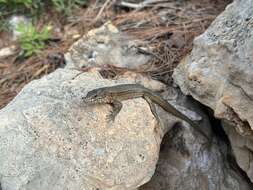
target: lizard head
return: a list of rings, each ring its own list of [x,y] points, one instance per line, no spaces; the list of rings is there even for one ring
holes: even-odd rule
[[[107,103],[111,102],[109,100],[108,92],[107,94],[106,91],[102,88],[98,88],[100,89],[95,89],[88,92],[86,96],[82,98],[83,102],[86,103]]]

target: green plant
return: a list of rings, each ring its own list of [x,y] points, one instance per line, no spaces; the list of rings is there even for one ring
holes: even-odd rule
[[[46,41],[50,38],[50,33],[51,27],[49,26],[44,26],[41,31],[36,30],[32,23],[26,24],[22,23],[18,25],[17,30],[20,34],[18,38],[20,45],[21,48],[25,57],[28,57],[34,54],[38,54],[41,50],[45,48],[46,45]]]
[[[17,7],[18,5],[22,5],[28,8],[30,8],[33,4],[33,0],[0,0],[0,3],[2,3],[8,6]]]
[[[41,13],[52,6],[56,11],[65,16],[70,16],[72,15],[74,10],[78,8],[87,4],[88,0],[44,0],[46,1],[38,0],[0,0],[0,32],[3,30],[8,30],[8,20],[7,18],[14,14],[30,15],[29,16],[34,19],[36,19],[40,14]]]
[[[41,0],[0,0],[0,8],[2,12],[14,13],[19,12],[24,12],[25,10],[29,10],[31,12],[35,12],[35,10],[39,8],[42,4],[40,1]]]
[[[4,18],[4,16],[2,12],[0,10],[0,31],[6,30],[8,27],[7,28],[8,24],[7,22]]]
[[[73,10],[81,6],[86,5],[87,1],[88,0],[51,0],[56,10],[57,11],[64,14],[66,16],[70,16],[73,12]]]
[[[33,15],[38,14],[41,9],[39,9],[43,7],[43,2],[40,0],[0,0],[0,31],[9,29],[8,28],[8,17],[14,14],[24,14],[29,13],[27,14]]]

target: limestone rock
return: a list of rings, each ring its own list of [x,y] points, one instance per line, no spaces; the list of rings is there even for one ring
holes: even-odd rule
[[[28,84],[24,88],[12,102],[0,111],[0,183],[3,190],[17,190],[24,189],[28,190],[63,189],[74,190],[79,189],[92,190],[97,189],[124,190],[133,190],[150,180],[155,170],[162,137],[179,120],[157,107],[161,120],[161,127],[150,110],[148,103],[143,99],[139,98],[123,102],[123,108],[117,116],[115,122],[107,122],[106,117],[111,112],[111,107],[107,105],[88,106],[83,104],[81,99],[89,91],[95,88],[126,83],[140,83],[149,88],[158,91],[164,88],[162,84],[147,77],[129,72],[112,80],[105,79],[98,73],[96,67],[88,72],[81,72],[77,70],[83,64],[90,67],[89,56],[90,48],[99,53],[94,65],[99,66],[103,65],[106,58],[113,60],[117,65],[121,60],[125,60],[121,66],[131,67],[131,61],[136,55],[132,54],[128,57],[125,51],[125,58],[121,58],[123,45],[112,47],[111,42],[117,42],[112,36],[110,32],[116,32],[115,28],[109,24],[99,29],[89,32],[85,39],[78,42],[76,47],[85,46],[86,40],[89,42],[87,52],[84,48],[77,51],[70,51],[66,68],[60,69],[49,75]],[[114,60],[106,52],[109,47],[113,48],[119,59]],[[175,106],[194,118],[198,118],[194,113],[181,106],[177,106],[174,100]],[[141,65],[146,58],[135,59],[135,64]],[[104,40],[106,47],[96,41]],[[82,62],[82,56],[89,57]]]
[[[133,69],[137,69],[141,68],[147,63],[150,58],[150,56],[145,55],[138,52],[138,42],[136,42],[125,35],[122,35],[115,26],[109,22],[98,28],[90,31],[79,40],[73,44],[66,55],[67,60],[73,64],[68,67],[84,68],[95,67],[105,67],[108,65],[122,68]]]
[[[233,152],[237,160],[238,165],[244,170],[251,180],[252,181],[253,181],[253,177],[252,179],[253,173],[253,139],[250,137],[243,137],[240,135],[238,133],[235,129],[228,124],[224,122],[223,121],[223,125],[226,132],[231,143],[232,149],[233,147]]]
[[[163,140],[155,173],[149,182],[143,185],[139,190],[163,190],[167,189],[174,190],[185,190],[183,189],[194,190],[198,189],[205,190],[215,190],[219,189],[224,190],[250,190],[252,184],[237,170],[234,168],[238,168],[237,164],[231,162],[229,148],[227,142],[224,142],[214,136],[211,144],[208,144],[208,141],[190,126],[186,126],[175,125],[177,126],[167,127],[168,131]],[[209,137],[213,135],[210,129],[210,122],[208,116],[203,111],[198,102],[192,100],[178,92],[177,98],[176,99],[177,105],[183,105],[188,108],[195,111],[201,119],[200,125]],[[159,108],[158,114],[164,116]],[[163,121],[168,124],[170,121],[165,122],[165,117],[163,117]]]
[[[122,109],[113,123],[106,123],[106,117],[111,109],[109,105],[87,106],[81,102],[81,97],[85,96],[88,91],[95,88],[116,84],[116,82],[106,80],[94,73],[81,73],[71,70],[59,69],[53,73],[39,80],[34,81],[27,85],[12,102],[0,111],[0,180],[3,190],[34,189],[38,190],[53,189],[66,189],[70,190],[83,189],[89,190],[98,189],[133,189],[147,182],[153,175],[158,157],[159,147],[161,139],[156,134],[157,123],[148,105],[144,99],[137,99],[125,101]],[[132,81],[124,81],[130,83]]]
[[[14,54],[15,54],[15,52],[17,48],[17,47],[13,45],[14,46],[7,47],[0,49],[0,59],[10,56]]]
[[[228,159],[226,157],[226,152],[221,150],[221,146],[226,146],[223,141],[219,143],[217,139],[214,140],[211,147],[205,146],[199,136],[192,133],[187,127],[174,126],[170,132],[165,135],[162,144],[156,171],[150,182],[142,186],[139,190],[186,190],[218,190],[216,189],[225,190],[248,190],[252,189],[250,184],[239,172],[234,170],[230,167]]]
[[[221,118],[233,123],[230,127],[236,127],[236,130],[242,135],[247,135],[247,138],[253,138],[253,56],[252,52],[253,46],[253,4],[252,0],[235,0],[210,26],[205,33],[195,39],[193,50],[179,65],[175,70],[173,76],[175,83],[179,85],[181,89],[185,94],[189,94],[202,103],[208,106],[214,110],[214,114],[217,118]],[[240,164],[242,160],[247,159],[253,166],[253,157],[240,157],[236,154],[239,165],[244,169],[246,168]],[[245,171],[253,183],[253,168],[247,168]],[[253,145],[248,145],[251,150],[253,149]]]
[[[116,80],[108,80],[101,77],[96,71],[83,73],[75,70],[59,69],[53,73],[39,80],[34,81],[27,85],[23,89],[13,101],[0,111],[0,180],[3,190],[34,189],[38,190],[53,189],[88,189],[132,190],[149,181],[155,170],[162,136],[179,120],[158,108],[164,128],[159,126],[157,121],[153,115],[147,102],[141,98],[124,101],[122,109],[116,118],[115,122],[107,122],[106,117],[112,109],[109,105],[86,106],[80,100],[89,91],[95,88],[119,84],[136,82],[136,77],[129,78],[125,76]],[[150,82],[151,86],[157,82]],[[148,84],[146,79],[143,84]]]
[[[89,91],[96,88],[126,83],[140,83],[153,90],[161,90],[164,86],[159,82],[128,72],[123,76],[117,77],[113,80],[105,79],[95,69],[88,72],[82,72],[75,70],[84,66],[102,66],[111,61],[117,66],[131,68],[131,60],[135,59],[137,67],[141,65],[149,58],[143,57],[138,60],[133,52],[128,55],[124,48],[125,42],[119,43],[110,32],[117,33],[116,29],[110,25],[105,25],[104,31],[99,29],[90,32],[85,39],[81,39],[67,55],[67,68],[57,70],[53,73],[39,80],[35,80],[27,85],[23,89],[13,101],[0,111],[0,182],[2,190],[43,190],[47,189],[62,190],[74,190],[78,189],[93,190],[134,190],[150,180],[155,170],[162,137],[167,131],[172,132],[171,128],[180,120],[156,106],[161,124],[160,126],[153,115],[147,102],[141,98],[124,101],[122,109],[116,118],[115,122],[107,122],[106,117],[111,112],[111,107],[107,105],[88,106],[83,104],[81,99]],[[206,139],[188,125],[184,125],[187,129],[185,134],[172,133],[172,140],[169,152],[174,154],[170,157],[173,159],[178,155],[182,154],[184,158],[178,169],[178,174],[186,169],[184,179],[186,183],[179,188],[190,187],[188,183],[191,179],[196,180],[199,175],[210,184],[220,183],[220,178],[212,178],[216,173],[225,172],[221,174],[227,177],[222,178],[232,187],[248,190],[238,182],[237,177],[233,177],[225,170],[221,170],[222,166],[219,151],[217,146],[210,150],[205,150]],[[185,106],[185,102],[178,103],[180,96],[173,93],[171,103],[194,120],[200,121],[204,116]],[[164,167],[170,176],[171,160],[166,159]],[[116,54],[115,58],[109,56],[107,50],[110,46]],[[210,165],[214,165],[217,170],[212,170],[213,174],[208,174],[206,170]],[[176,187],[173,182],[169,181],[165,188]],[[210,130],[208,122],[203,124],[206,130]],[[186,172],[190,168],[194,172],[194,178],[191,172]],[[180,153],[175,153],[175,149],[179,149]],[[172,180],[177,182],[178,176]],[[211,152],[218,155],[210,156]],[[111,45],[116,43],[116,49]],[[193,155],[192,159],[186,156]],[[177,125],[177,130],[182,130]]]

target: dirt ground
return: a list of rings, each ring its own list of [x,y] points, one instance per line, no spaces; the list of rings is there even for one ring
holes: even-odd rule
[[[10,102],[24,86],[24,85],[31,81],[49,73],[60,67],[64,66],[64,54],[70,46],[75,41],[88,31],[101,25],[109,20],[121,30],[136,39],[142,40],[144,45],[150,50],[153,58],[150,62],[150,67],[146,72],[155,78],[162,81],[167,84],[171,83],[171,75],[175,67],[184,56],[191,51],[194,38],[204,32],[218,14],[222,12],[231,1],[229,0],[157,0],[147,4],[140,3],[145,1],[124,1],[110,0],[102,1],[90,0],[88,7],[76,11],[75,15],[63,20],[60,15],[50,12],[44,13],[37,22],[38,29],[49,21],[53,27],[53,36],[55,40],[51,40],[48,44],[47,49],[43,50],[39,55],[33,56],[27,59],[20,59],[18,47],[14,55],[0,59],[0,109]],[[14,45],[18,46],[17,42],[11,40],[11,34],[7,32],[0,32],[0,49]]]

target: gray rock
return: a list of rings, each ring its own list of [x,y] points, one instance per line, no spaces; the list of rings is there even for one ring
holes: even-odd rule
[[[253,58],[252,50],[253,48],[253,0],[235,0],[232,4],[228,6],[224,12],[214,21],[205,33],[195,39],[192,53],[186,57],[176,69],[173,75],[175,83],[179,85],[181,89],[185,94],[189,94],[202,103],[208,106],[214,110],[214,115],[218,118],[224,119],[232,123],[231,127],[236,127],[237,132],[241,135],[248,135],[240,138],[253,138],[252,132],[253,128]],[[253,167],[247,168],[238,163],[247,173],[253,183]],[[253,166],[253,157],[239,157],[236,153],[236,159],[248,162]],[[251,145],[250,149],[252,150],[253,146]]]
[[[146,101],[140,98],[124,102],[123,108],[117,116],[115,122],[107,123],[106,117],[112,109],[109,105],[89,106],[82,104],[81,99],[89,91],[95,88],[126,83],[140,83],[153,90],[160,90],[164,87],[161,83],[127,71],[123,76],[110,80],[102,78],[97,71],[81,72],[76,70],[80,66],[75,63],[75,59],[69,59],[66,69],[59,69],[53,73],[39,80],[34,81],[25,86],[15,99],[0,111],[0,180],[3,190],[19,190],[24,189],[28,190],[63,189],[84,189],[88,190],[103,189],[122,190],[126,189],[133,190],[150,180],[154,172],[158,157],[161,139],[166,130],[180,120],[166,113],[166,125],[159,126]],[[102,31],[100,39],[109,39]],[[77,43],[81,46],[87,42],[82,39]],[[198,118],[194,113],[184,109],[185,112]],[[101,57],[98,62],[98,67],[104,57]],[[109,24],[106,29],[114,29]],[[108,56],[102,52],[99,56]],[[84,51],[83,56],[90,51]]]
[[[149,181],[155,171],[161,140],[167,130],[172,134],[169,151],[161,154],[165,156],[162,168],[167,168],[169,179],[183,179],[188,181],[179,187],[188,187],[188,182],[192,180],[200,182],[203,180],[198,176],[204,176],[205,183],[220,184],[220,180],[230,180],[230,187],[241,187],[236,178],[232,177],[222,169],[222,162],[218,147],[214,145],[211,150],[205,149],[206,139],[194,131],[189,125],[184,126],[186,130],[183,135],[174,131],[182,131],[182,127],[176,127],[170,130],[178,120],[159,108],[157,110],[163,122],[164,128],[159,128],[155,119],[151,112],[148,104],[142,99],[135,99],[123,102],[123,108],[117,117],[114,123],[106,123],[106,117],[111,109],[109,105],[91,106],[86,106],[80,100],[89,90],[103,86],[134,82],[133,78],[114,81],[104,79],[96,72],[81,74],[77,71],[64,69],[59,69],[53,73],[39,80],[34,81],[27,85],[21,92],[10,104],[0,111],[1,122],[0,127],[0,180],[3,190],[32,189],[40,190],[51,189],[110,189],[117,190],[134,189]],[[185,178],[178,175],[170,178],[174,170],[171,170],[173,164],[180,165],[176,174],[184,174]],[[166,187],[174,187],[172,181],[164,181]],[[229,176],[221,178],[216,176],[219,172]],[[189,170],[195,172],[194,178],[190,175]],[[204,187],[198,184],[192,187]],[[210,185],[211,189],[218,186]]]
[[[211,147],[207,147],[203,145],[203,141],[188,128],[180,126],[174,126],[170,132],[164,137],[159,156],[159,160],[157,166],[156,171],[150,182],[142,186],[139,190],[186,190],[239,190],[248,190],[252,189],[250,183],[237,171],[233,170],[225,156],[226,152],[222,150],[221,146],[226,147],[225,142],[219,142],[215,139]]]
[[[17,47],[15,46],[10,46],[8,47],[7,47],[0,49],[0,59],[2,59],[6,57],[10,56],[16,53],[16,51]]]
[[[0,127],[0,180],[3,190],[34,189],[38,190],[53,189],[66,189],[70,190],[83,189],[133,189],[147,182],[153,175],[158,157],[160,137],[156,135],[157,123],[147,103],[142,99],[137,99],[125,102],[121,111],[113,123],[106,123],[106,117],[111,109],[109,105],[93,106],[85,106],[81,101],[81,97],[85,96],[88,91],[95,88],[116,84],[117,82],[106,80],[94,73],[81,73],[71,70],[59,69],[53,73],[41,79],[28,84],[10,104],[0,111],[1,122]],[[131,83],[131,80],[125,82]]]
[[[149,182],[141,187],[140,190],[182,190],[186,189],[193,190],[199,189],[204,190],[215,190],[219,189],[223,190],[227,190],[231,189],[236,190],[251,190],[251,185],[239,171],[234,169],[239,167],[228,158],[229,152],[229,148],[226,142],[221,141],[215,137],[213,137],[213,142],[207,146],[207,141],[191,127],[187,126],[176,125],[172,127],[168,127],[168,131],[163,140],[155,173]],[[201,125],[206,132],[211,138],[212,134],[210,130],[210,124],[209,119],[203,111],[198,103],[184,96],[179,91],[176,99],[177,105],[182,105],[195,111],[202,118]],[[159,109],[159,115],[163,115]]]
[[[149,181],[155,171],[161,140],[165,132],[180,120],[163,111],[160,115],[167,120],[162,120],[165,127],[159,127],[157,121],[150,110],[148,103],[143,98],[135,99],[123,102],[123,108],[117,116],[115,122],[107,123],[106,118],[112,108],[108,105],[90,106],[84,105],[81,101],[81,97],[85,96],[88,91],[95,88],[125,83],[133,83],[137,80],[133,77],[127,79],[126,75],[116,80],[103,79],[96,71],[83,73],[79,71],[64,69],[59,69],[53,73],[28,84],[24,88],[13,101],[0,111],[1,122],[0,127],[0,181],[4,190],[34,189],[38,190],[53,189],[92,189],[111,189],[115,190],[134,189]],[[159,83],[155,82],[157,88]],[[148,83],[152,85],[152,80]]]
[[[69,63],[73,63],[68,65],[69,67],[73,66],[77,68],[81,68],[86,67],[86,68],[93,67],[105,67],[108,65],[122,68],[133,69],[139,69],[145,65],[151,57],[140,53],[138,53],[138,42],[129,39],[131,38],[121,34],[115,26],[108,22],[101,27],[90,31],[82,38],[73,44],[66,55]]]
[[[0,181],[3,190],[43,190],[47,189],[62,190],[82,189],[89,190],[134,190],[150,180],[155,170],[162,138],[179,120],[157,106],[161,126],[153,115],[147,102],[141,98],[124,101],[122,109],[116,118],[115,122],[107,122],[106,117],[112,109],[109,105],[86,106],[80,100],[89,91],[95,88],[126,83],[140,83],[153,90],[161,90],[164,86],[160,83],[143,76],[129,72],[112,80],[105,79],[99,75],[96,69],[85,72],[76,71],[83,64],[88,67],[93,65],[89,62],[88,50],[83,52],[79,48],[80,52],[70,51],[67,56],[68,61],[67,68],[58,70],[42,79],[34,81],[25,86],[15,99],[0,111]],[[183,173],[185,182],[180,188],[187,187],[191,188],[196,186],[187,186],[191,179],[196,181],[198,177],[203,175],[208,184],[220,183],[218,176],[211,178],[217,173],[222,172],[222,178],[232,187],[245,189],[238,181],[236,177],[231,177],[227,170],[223,170],[218,147],[213,145],[211,149],[205,149],[206,139],[185,123],[186,133],[172,133],[172,140],[170,148],[172,160],[165,160],[166,171],[170,171],[171,161],[181,154],[192,156],[184,158],[177,157],[183,161],[179,165],[178,171]],[[186,107],[184,97],[177,93],[172,93],[166,96],[173,105],[193,119],[198,121],[206,116],[195,112],[194,106]],[[116,59],[108,58],[104,50],[100,52],[98,59],[93,60],[96,66],[103,66],[103,61],[105,57],[118,63],[122,58]],[[108,38],[107,32],[115,29],[107,24],[105,33],[95,29],[95,38],[104,40]],[[128,63],[134,56],[130,56],[121,66],[132,67]],[[206,169],[213,164],[217,170],[212,170],[213,174],[209,174]],[[85,47],[86,38],[77,42],[81,47]],[[119,50],[114,50],[120,58],[122,51],[122,46],[118,45]],[[208,122],[203,122],[206,131],[210,130]],[[173,187],[174,183],[170,181],[165,188]],[[144,58],[135,60],[142,60],[136,65],[142,65]],[[195,176],[186,170],[191,168]],[[82,57],[88,58],[78,64]],[[217,153],[217,156],[210,156],[211,153]],[[92,44],[86,47],[95,48]],[[174,153],[177,148],[179,153]]]
[[[243,138],[232,126],[225,122],[223,122],[223,125],[226,132],[231,143],[232,148],[238,164],[246,173],[250,178],[252,182],[253,170],[253,138],[245,136]]]

